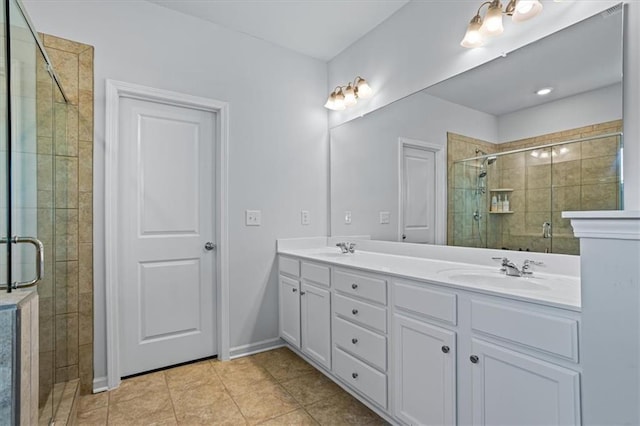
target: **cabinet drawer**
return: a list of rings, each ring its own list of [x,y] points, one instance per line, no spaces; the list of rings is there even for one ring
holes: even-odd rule
[[[381,279],[371,277],[349,272],[339,270],[335,270],[334,275],[334,285],[337,290],[350,295],[354,295],[359,297],[386,305],[386,281]]]
[[[330,268],[327,266],[314,264],[306,262],[302,262],[302,267],[301,274],[303,279],[328,287],[330,286]]]
[[[385,309],[371,304],[353,299],[339,294],[334,294],[334,312],[338,315],[345,317],[352,321],[368,326],[381,332],[386,334],[387,328],[387,318]]]
[[[334,317],[333,328],[333,342],[346,351],[361,358],[384,371],[386,370],[386,337],[368,330],[337,317]]]
[[[449,324],[456,325],[457,321],[457,296],[451,293],[435,290],[421,285],[417,283],[398,281],[393,282],[394,300],[394,305],[401,309],[439,320]]]
[[[387,403],[387,384],[386,375],[363,363],[337,348],[334,348],[334,373],[346,383],[382,407],[386,409]]]
[[[520,309],[512,306],[505,306],[473,299],[471,304],[472,314],[472,329],[505,340],[578,362],[578,324],[577,320],[559,317],[544,313]]]
[[[279,258],[279,269],[280,273],[288,275],[295,277],[300,277],[300,269],[299,260],[281,256]]]

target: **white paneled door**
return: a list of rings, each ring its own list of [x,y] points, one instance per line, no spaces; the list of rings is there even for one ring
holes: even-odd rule
[[[120,352],[120,375],[125,376],[209,356],[215,355],[217,346],[215,305],[216,289],[214,268],[216,264],[214,216],[215,113],[207,111],[124,97],[120,102],[119,127],[118,227],[118,312]]]
[[[436,186],[435,163],[435,152],[415,147],[403,146],[401,180],[402,202],[401,209],[402,215],[401,220],[402,240],[406,242],[435,244],[435,216],[436,212],[435,191]]]

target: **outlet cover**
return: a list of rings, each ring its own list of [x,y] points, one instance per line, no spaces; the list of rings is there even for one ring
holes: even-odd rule
[[[246,210],[245,213],[245,222],[246,226],[260,226],[261,224],[261,211],[259,210]]]
[[[351,224],[352,220],[352,215],[351,211],[345,211],[344,216],[344,223],[347,224]]]
[[[310,223],[310,215],[309,211],[305,210],[301,210],[301,224],[304,225],[309,225]]]
[[[380,211],[379,214],[379,220],[380,224],[389,224],[390,222],[390,212],[386,211]]]

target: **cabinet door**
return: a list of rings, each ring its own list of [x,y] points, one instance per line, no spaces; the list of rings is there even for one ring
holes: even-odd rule
[[[580,425],[579,378],[579,373],[544,361],[475,339],[472,339],[473,364],[472,368],[473,416],[473,425]]]
[[[330,357],[331,350],[330,331],[330,294],[328,290],[323,289],[304,283],[301,287],[302,343],[302,351],[329,370],[331,366]]]
[[[408,424],[421,425],[454,425],[456,421],[456,373],[455,369],[456,353],[456,336],[455,332],[398,315],[394,315],[394,334],[395,376],[394,392],[395,404],[395,415]]]
[[[282,276],[279,277],[279,319],[280,337],[284,339],[294,346],[300,349],[300,304],[299,281]]]

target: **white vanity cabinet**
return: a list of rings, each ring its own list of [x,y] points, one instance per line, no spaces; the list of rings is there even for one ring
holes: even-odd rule
[[[578,345],[578,315],[567,314],[550,308],[534,307],[526,303],[474,298],[470,299],[471,337],[470,355],[467,360],[459,360],[471,364],[472,419],[474,425],[496,425],[500,424],[517,425],[580,425],[580,381]]]
[[[404,278],[396,274],[376,272],[326,261],[315,262],[281,255],[279,259],[280,299],[280,336],[311,362],[324,369],[326,374],[393,424],[414,425],[579,425],[581,421],[579,332],[580,312],[533,301],[521,300],[433,281]]]
[[[327,369],[331,369],[331,322],[330,285],[330,267],[282,256],[279,256],[279,331],[282,338]]]
[[[353,388],[385,410],[388,406],[387,383],[388,360],[387,355],[387,282],[384,278],[366,273],[338,268],[333,269],[334,297],[334,314],[332,320],[334,372],[344,383]]]
[[[456,425],[456,337],[457,333],[451,329],[457,323],[457,297],[453,293],[440,291],[422,284],[399,280],[394,280],[393,285],[393,296],[394,304],[393,325],[394,355],[395,363],[393,391],[394,405],[394,415],[403,422],[414,425]]]

